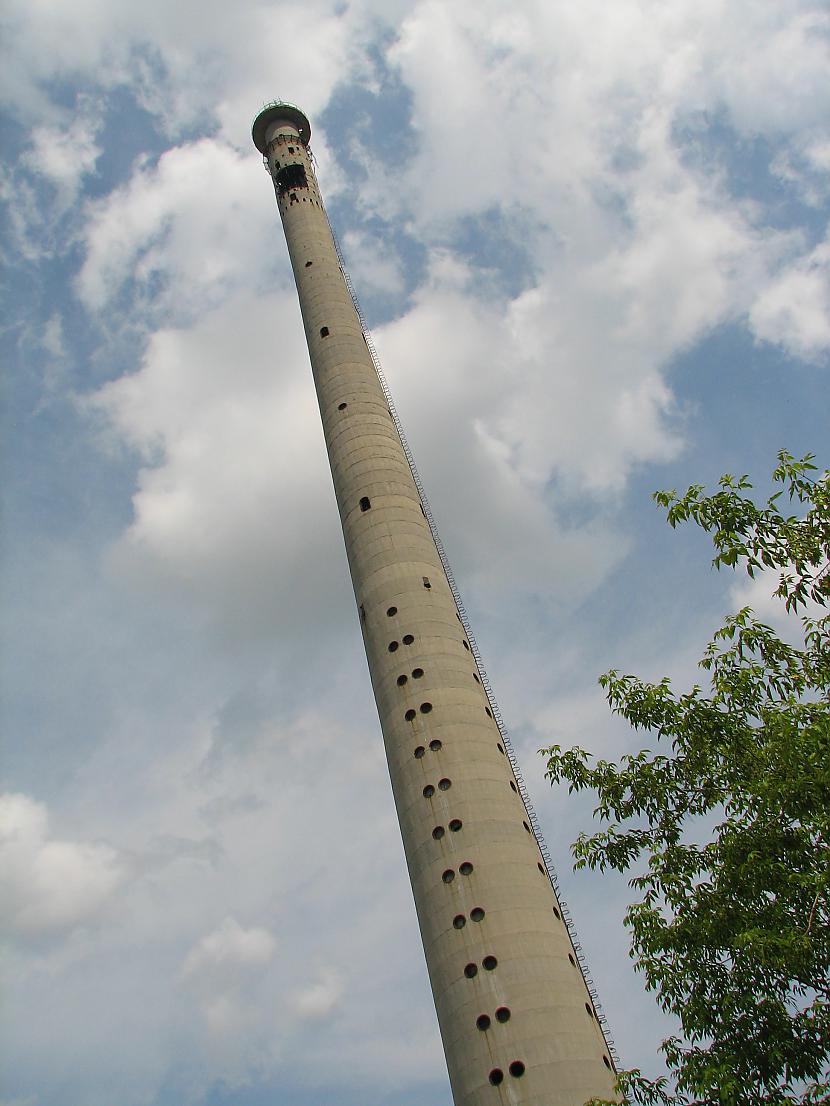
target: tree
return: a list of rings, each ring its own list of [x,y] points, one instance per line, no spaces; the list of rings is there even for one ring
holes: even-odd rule
[[[714,495],[695,485],[679,498],[673,491],[654,494],[673,527],[690,520],[712,535],[715,567],[776,574],[778,595],[800,632],[798,648],[787,643],[747,607],[725,620],[699,662],[708,675],[708,687],[677,694],[668,678],[654,684],[612,670],[600,678],[612,711],[653,736],[653,747],[622,758],[618,764],[593,759],[581,748],[544,750],[551,782],[568,781],[569,791],[595,790],[600,832],[580,835],[572,847],[576,867],[635,873],[629,883],[640,895],[624,915],[631,932],[631,955],[662,1008],[678,1017],[683,1035],[670,1037],[661,1047],[671,1076],[650,1080],[636,1070],[620,1073],[617,1089],[626,1102],[737,1106],[830,1103],[830,617],[824,613],[830,594],[830,473],[818,477],[811,454],[800,460],[782,451],[772,479],[783,486],[761,506],[751,500],[749,479],[723,476]],[[785,493],[797,513],[785,517],[778,504]]]

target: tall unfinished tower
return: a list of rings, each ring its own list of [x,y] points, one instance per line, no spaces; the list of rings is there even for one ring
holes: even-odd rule
[[[581,1106],[589,1097],[612,1095],[613,1066],[594,998],[583,973],[550,865],[429,513],[429,509],[331,233],[309,152],[310,126],[305,114],[291,104],[267,104],[253,122],[252,137],[272,177],[296,282],[355,595],[455,1106]]]

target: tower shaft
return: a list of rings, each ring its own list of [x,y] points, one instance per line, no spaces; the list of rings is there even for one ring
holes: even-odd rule
[[[612,1096],[613,1074],[608,1049],[480,679],[421,501],[338,260],[308,148],[310,129],[306,117],[291,105],[271,104],[258,115],[252,133],[272,176],[296,283],[361,626],[455,1106],[579,1106],[592,1096]]]

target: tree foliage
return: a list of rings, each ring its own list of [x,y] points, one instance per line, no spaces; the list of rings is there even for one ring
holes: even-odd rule
[[[799,460],[782,451],[772,478],[782,487],[761,506],[752,501],[748,478],[722,477],[715,495],[693,485],[681,498],[673,492],[655,493],[672,527],[691,520],[713,536],[716,567],[777,574],[777,593],[800,632],[796,648],[744,608],[725,620],[700,660],[710,686],[678,694],[666,678],[655,684],[611,670],[600,679],[612,710],[655,738],[653,747],[622,758],[618,764],[593,760],[582,748],[545,750],[551,782],[568,781],[570,791],[595,790],[600,832],[580,835],[573,848],[577,868],[635,872],[629,883],[639,895],[624,916],[631,933],[631,955],[662,1008],[678,1017],[682,1033],[662,1043],[670,1076],[650,1081],[638,1071],[622,1072],[617,1089],[628,1102],[745,1106],[830,1102],[830,710],[830,616],[823,613],[830,596],[830,473],[818,477],[811,455]],[[795,513],[781,513],[782,498]]]

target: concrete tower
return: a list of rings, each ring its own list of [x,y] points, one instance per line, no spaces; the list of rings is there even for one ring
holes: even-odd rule
[[[252,137],[272,177],[296,283],[363,636],[455,1106],[581,1106],[590,1096],[611,1096],[614,1068],[589,990],[528,811],[488,687],[428,517],[411,460],[350,289],[325,212],[309,152],[310,124],[299,108],[278,101],[265,106],[253,122]]]

